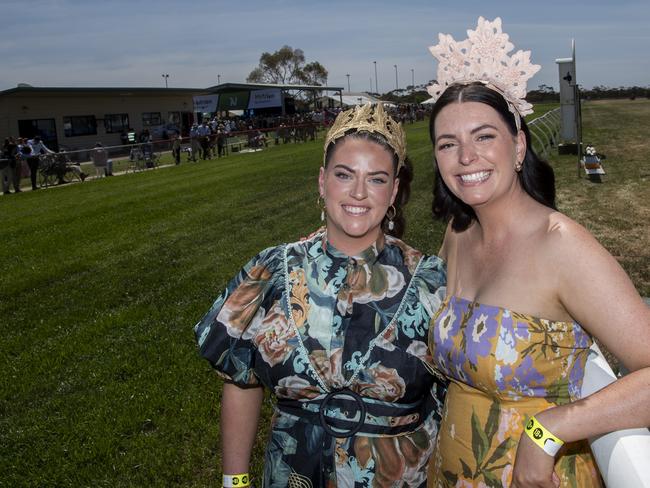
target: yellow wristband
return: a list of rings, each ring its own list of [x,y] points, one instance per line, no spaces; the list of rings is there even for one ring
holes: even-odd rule
[[[222,486],[225,488],[235,488],[233,487],[241,488],[250,486],[250,477],[248,473],[241,473],[243,474],[229,475],[222,475]]]
[[[561,440],[546,428],[533,416],[531,416],[525,426],[525,431],[532,441],[536,444],[548,454],[554,457],[565,442]]]

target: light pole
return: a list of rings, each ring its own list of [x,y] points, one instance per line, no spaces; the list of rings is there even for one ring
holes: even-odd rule
[[[165,80],[165,87],[168,88],[168,82],[169,74],[162,74],[162,76]]]
[[[375,61],[373,61],[374,65],[375,79],[375,93],[379,94],[378,88],[377,71],[377,62]]]
[[[395,69],[396,85],[396,90],[398,90],[398,73],[397,66],[395,63],[394,67]]]
[[[217,74],[218,86],[220,83],[220,74]]]
[[[351,92],[350,87],[350,74],[346,74],[348,87],[348,93],[350,93]]]
[[[416,102],[417,104],[417,100],[416,93],[414,79],[414,70],[415,69],[411,68],[412,80],[412,84],[411,93],[414,105]]]

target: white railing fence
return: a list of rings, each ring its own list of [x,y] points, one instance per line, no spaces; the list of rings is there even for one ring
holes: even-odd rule
[[[557,147],[558,139],[560,132],[560,123],[561,119],[560,112],[560,108],[558,107],[527,123],[531,136],[533,147],[536,153],[542,157],[547,157],[552,147]]]

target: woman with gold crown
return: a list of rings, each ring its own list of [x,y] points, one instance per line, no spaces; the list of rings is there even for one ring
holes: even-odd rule
[[[529,63],[530,53],[520,51],[509,57],[513,46],[501,29],[501,19],[489,22],[480,17],[477,29],[462,43],[441,34],[439,44],[430,50],[439,61],[437,83],[428,90],[436,100],[430,119],[430,132],[435,158],[434,216],[449,222],[440,255],[447,262],[447,294],[430,330],[430,348],[435,366],[451,380],[429,479],[430,487],[504,486],[521,487],[597,487],[602,483],[585,439],[616,430],[650,425],[650,312],[615,259],[582,227],[555,209],[554,171],[533,152],[529,131],[522,117],[533,111],[525,99],[527,81],[540,67]],[[633,372],[602,390],[581,400],[584,368],[594,335]]]
[[[265,387],[274,399],[274,414],[265,456],[264,486],[315,487],[425,486],[428,462],[436,435],[446,383],[435,376],[426,344],[430,318],[439,305],[446,275],[438,257],[426,257],[397,238],[404,232],[403,207],[408,202],[411,171],[407,158],[403,127],[386,114],[381,105],[367,105],[340,113],[327,135],[318,183],[325,229],[305,240],[268,248],[252,259],[230,283],[195,329],[201,353],[225,380],[221,406],[223,486],[247,486],[250,481],[247,472]]]

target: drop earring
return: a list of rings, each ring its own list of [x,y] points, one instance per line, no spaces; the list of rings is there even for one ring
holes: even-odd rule
[[[388,220],[388,230],[393,232],[394,228],[394,224],[393,220],[395,217],[397,212],[396,211],[395,207],[391,204],[386,213],[386,217]],[[392,216],[391,213],[391,209],[392,211]]]
[[[321,210],[320,219],[323,223],[326,219],[325,203],[323,198],[320,194],[317,199],[317,205],[320,209]]]

